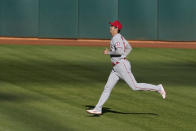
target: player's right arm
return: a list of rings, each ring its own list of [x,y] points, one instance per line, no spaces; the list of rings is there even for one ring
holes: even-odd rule
[[[125,52],[125,57],[128,56],[129,53],[131,52],[132,48],[130,44],[126,41]]]

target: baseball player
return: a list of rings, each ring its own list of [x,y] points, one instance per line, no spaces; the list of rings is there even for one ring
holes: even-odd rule
[[[166,97],[166,93],[162,85],[163,84],[157,85],[155,85],[143,83],[138,83],[135,79],[131,71],[131,67],[130,63],[126,58],[130,52],[131,52],[132,48],[125,38],[120,34],[120,30],[122,29],[122,26],[120,22],[118,21],[108,23],[111,25],[110,28],[110,32],[112,36],[112,38],[110,44],[110,50],[106,49],[104,50],[104,54],[110,56],[113,67],[113,68],[110,74],[107,82],[105,86],[101,96],[97,104],[94,109],[90,110],[86,110],[87,112],[91,114],[95,114],[99,115],[102,114],[102,107],[109,97],[111,92],[113,88],[119,80],[119,79],[123,79],[129,86],[132,90],[136,91],[140,90],[149,91],[155,91],[161,94],[162,98],[165,99]]]

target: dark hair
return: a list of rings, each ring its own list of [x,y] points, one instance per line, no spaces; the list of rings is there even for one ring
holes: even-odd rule
[[[118,32],[119,34],[121,30],[118,30]]]

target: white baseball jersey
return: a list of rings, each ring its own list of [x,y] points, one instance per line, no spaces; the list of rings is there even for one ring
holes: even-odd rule
[[[109,97],[111,92],[113,88],[119,80],[119,79],[123,79],[129,86],[131,88],[136,91],[138,90],[151,91],[155,91],[160,92],[161,90],[161,86],[159,85],[155,85],[144,83],[138,83],[135,79],[131,71],[131,66],[130,62],[126,59],[124,59],[131,51],[132,49],[128,42],[127,42],[121,34],[116,34],[112,39],[110,45],[110,50],[109,55],[111,56],[111,60],[113,64],[113,68],[110,74],[107,82],[104,88],[104,90],[95,108],[96,111],[102,112],[102,107]]]
[[[110,50],[109,54],[111,57],[112,64],[113,63],[115,63],[119,61],[123,58],[124,58],[131,52],[132,48],[125,38],[120,34],[119,33],[114,36],[113,37],[111,40],[110,45]]]

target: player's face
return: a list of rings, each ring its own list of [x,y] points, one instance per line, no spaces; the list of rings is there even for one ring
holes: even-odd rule
[[[118,29],[111,25],[110,28],[110,33],[113,34],[116,32],[118,32]]]

